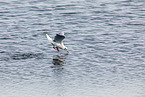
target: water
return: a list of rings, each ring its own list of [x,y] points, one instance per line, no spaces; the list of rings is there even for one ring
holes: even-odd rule
[[[145,21],[145,4],[144,0],[22,0],[1,0],[0,3],[0,85],[1,83],[0,90],[1,97],[145,97]],[[51,45],[47,40],[45,35],[47,32],[51,37],[60,32],[65,32],[66,38],[64,42],[70,52],[68,55],[64,50],[59,53],[53,49]]]

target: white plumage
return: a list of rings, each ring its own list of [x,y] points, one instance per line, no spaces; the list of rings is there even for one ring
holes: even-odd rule
[[[52,37],[51,39],[47,33],[46,36],[49,42],[51,42],[51,44],[52,44],[54,49],[58,49],[56,50],[59,51],[59,48],[67,51],[68,52],[70,51],[68,51],[66,46],[64,46],[63,41],[63,40],[65,37],[63,32],[62,32],[58,34],[57,33],[53,40],[52,41]]]

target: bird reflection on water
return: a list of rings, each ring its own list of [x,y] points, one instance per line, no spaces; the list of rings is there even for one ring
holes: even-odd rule
[[[55,88],[55,90],[53,90],[58,92],[54,93],[58,96],[64,97],[66,92],[65,84],[64,77],[65,79],[64,70],[64,66],[66,58],[66,56],[69,54],[60,54],[62,55],[58,54],[60,55],[54,55],[52,61],[53,65],[52,69],[53,67],[53,75],[55,76],[53,76],[55,80],[53,83],[53,84]]]
[[[69,54],[63,54],[61,55],[57,55],[53,56],[52,64],[53,63],[54,64],[53,68],[59,68],[64,69],[61,67],[65,66],[62,64],[65,64],[66,56]]]

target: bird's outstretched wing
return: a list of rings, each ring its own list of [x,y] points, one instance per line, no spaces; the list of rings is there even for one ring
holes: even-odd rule
[[[64,35],[55,34],[57,35],[55,36],[53,41],[57,43],[62,43],[62,42],[65,37]]]
[[[47,33],[46,36],[49,42],[50,40],[51,44],[53,42],[52,38],[49,37]]]

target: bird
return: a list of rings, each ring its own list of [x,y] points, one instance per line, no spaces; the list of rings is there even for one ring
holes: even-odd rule
[[[69,54],[69,52],[66,46],[64,46],[63,41],[65,37],[64,33],[62,32],[58,33],[60,34],[55,34],[57,35],[53,38],[55,39],[50,38],[48,34],[46,34],[46,36],[49,42],[51,42],[51,44],[52,44],[54,49],[56,49],[59,53],[60,50],[58,49],[61,49],[66,50]]]

